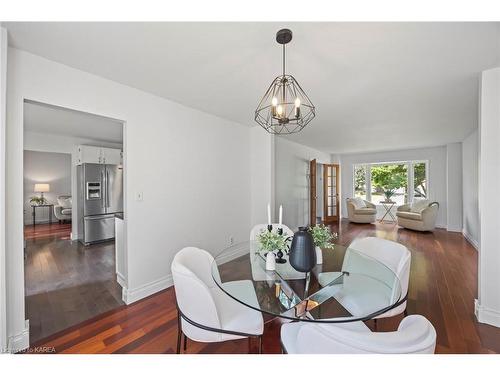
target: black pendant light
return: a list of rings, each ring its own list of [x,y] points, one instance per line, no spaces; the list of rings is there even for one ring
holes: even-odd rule
[[[294,77],[285,73],[285,62],[286,58],[285,47],[292,39],[292,31],[288,29],[282,29],[277,32],[276,37],[276,41],[283,46],[283,74],[275,78],[261,100],[255,112],[255,121],[261,125],[265,130],[272,134],[291,134],[301,131],[315,116],[315,107]]]

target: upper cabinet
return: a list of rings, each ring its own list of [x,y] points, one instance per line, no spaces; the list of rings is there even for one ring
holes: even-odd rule
[[[122,164],[122,152],[120,149],[116,149],[84,145],[79,145],[77,149],[78,151],[78,155],[77,164],[89,163],[100,164],[111,164],[118,165]]]
[[[119,149],[105,148],[101,148],[103,161],[104,164],[111,164],[118,165],[122,164],[122,151]]]

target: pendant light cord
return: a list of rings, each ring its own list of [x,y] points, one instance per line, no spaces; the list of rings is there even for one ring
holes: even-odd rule
[[[283,44],[283,78],[285,75],[285,68],[286,54],[285,52],[286,44]]]

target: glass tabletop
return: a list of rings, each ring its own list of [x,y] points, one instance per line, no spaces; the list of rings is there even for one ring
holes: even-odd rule
[[[212,276],[217,285],[228,295],[239,302],[249,307],[271,315],[293,320],[330,322],[335,323],[371,319],[403,302],[406,296],[402,296],[400,281],[392,270],[377,260],[353,248],[335,245],[333,249],[323,249],[323,264],[316,265],[311,272],[306,274],[293,269],[288,260],[288,254],[283,257],[288,261],[283,264],[276,264],[276,271],[266,271],[265,252],[261,250],[257,241],[249,241],[226,248],[216,256],[212,265]],[[254,290],[241,287],[243,280],[247,286],[250,280]]]

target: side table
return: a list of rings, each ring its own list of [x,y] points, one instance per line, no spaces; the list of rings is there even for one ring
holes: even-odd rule
[[[36,209],[40,207],[48,207],[49,211],[49,223],[52,224],[53,213],[53,209],[54,205],[52,204],[41,204],[39,205],[33,205],[31,206],[32,208],[33,226],[37,225],[36,224]]]
[[[391,209],[395,206],[396,202],[392,201],[380,201],[380,204],[384,207],[385,211],[384,215],[382,217],[379,221],[379,222],[383,222],[387,215],[388,215],[392,218],[392,222],[396,222],[396,218],[394,216],[391,211]],[[385,220],[388,221],[390,220]]]

